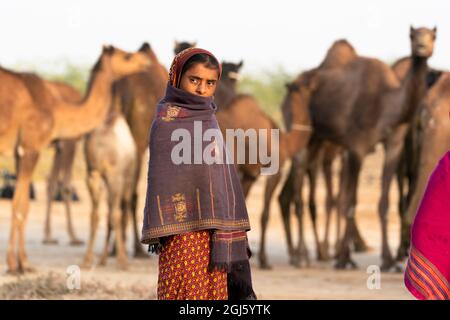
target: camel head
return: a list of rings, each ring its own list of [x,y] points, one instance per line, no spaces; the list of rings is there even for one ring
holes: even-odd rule
[[[240,77],[240,70],[243,66],[243,62],[242,59],[239,63],[235,63],[223,61],[222,64],[222,79],[220,80],[225,80],[230,82],[234,85],[236,84]]]
[[[174,54],[176,55],[182,51],[186,49],[191,47],[195,47],[197,44],[197,42],[191,42],[193,43],[187,42],[179,42],[175,40],[174,47]]]
[[[420,28],[415,28],[411,26],[410,29],[410,35],[412,54],[414,56],[425,58],[429,58],[433,53],[435,40],[436,38],[437,28],[430,29],[422,27]]]
[[[150,59],[142,52],[127,52],[115,47],[111,46],[104,46],[102,54],[100,59],[102,68],[104,68],[112,73],[113,77],[116,79],[135,73],[147,70],[151,64]]]
[[[282,112],[285,125],[288,130],[292,123],[310,123],[309,107],[312,94],[316,90],[318,81],[315,71],[306,71],[301,74],[293,81],[286,84],[287,93],[282,104]]]
[[[152,48],[148,42],[144,42],[138,50],[138,52],[144,53],[151,61],[153,63],[158,63],[158,60],[155,53]]]

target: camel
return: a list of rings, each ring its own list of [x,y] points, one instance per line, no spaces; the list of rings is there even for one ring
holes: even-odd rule
[[[11,229],[7,252],[7,261],[8,271],[12,273],[29,271],[33,270],[28,261],[25,248],[25,228],[29,205],[28,191],[33,171],[38,160],[40,151],[48,145],[52,140],[59,139],[75,138],[94,129],[102,122],[111,103],[110,85],[121,77],[147,68],[150,63],[146,56],[141,53],[129,53],[110,46],[105,46],[99,59],[91,73],[90,83],[85,97],[78,103],[72,103],[57,99],[50,92],[43,81],[37,76],[30,76],[24,77],[17,73],[0,68],[0,78],[2,85],[0,91],[0,116],[2,120],[0,127],[0,153],[16,152],[18,181],[12,204]],[[16,245],[19,249],[16,254]]]
[[[88,173],[87,178],[87,183],[92,203],[90,233],[87,250],[82,265],[85,269],[92,266],[93,258],[93,252],[99,219],[98,209],[102,190],[102,180],[106,186],[108,207],[108,218],[106,238],[103,253],[100,259],[100,265],[105,265],[108,255],[108,250],[112,231],[114,232],[115,244],[115,251],[119,268],[125,270],[129,266],[125,246],[125,237],[127,221],[132,209],[131,204],[133,192],[133,183],[136,161],[136,146],[130,129],[123,115],[112,108],[106,121],[93,131],[86,135],[84,148]]]
[[[422,198],[430,175],[440,159],[450,148],[450,121],[449,117],[450,107],[450,73],[444,72],[434,86],[430,90],[424,102],[424,112],[421,118],[423,128],[421,148],[419,159],[419,166],[420,170],[417,177],[416,187],[408,208],[406,214],[406,224],[405,229],[409,238],[410,236],[409,231]]]
[[[60,191],[65,207],[67,220],[67,229],[70,241],[70,245],[81,245],[85,243],[76,236],[72,223],[70,202],[71,202],[73,191],[70,184],[71,180],[72,169],[75,157],[76,147],[79,138],[73,139],[54,140],[52,144],[55,150],[50,174],[47,181],[47,205],[43,244],[57,244],[58,240],[52,237],[51,228],[51,215],[52,203],[55,198],[56,192]],[[55,96],[59,95],[59,99],[75,103],[82,99],[80,92],[71,86],[61,82],[53,81],[46,81]]]
[[[222,75],[218,86],[215,93],[214,99],[221,111],[226,109],[234,99],[237,95],[237,84],[240,77],[239,72],[243,65],[242,59],[239,63],[234,63],[230,62],[222,61]]]
[[[182,51],[191,47],[195,47],[197,44],[197,42],[187,42],[183,41],[181,42],[175,41],[174,46],[174,54],[176,55]]]
[[[164,95],[165,89],[168,79],[168,72],[159,62],[151,46],[147,43],[143,43],[139,51],[150,59],[152,65],[143,72],[132,74],[114,83],[113,88],[113,107],[117,113],[121,113],[125,118],[131,131],[136,148],[136,164],[134,167],[132,191],[132,213],[134,236],[134,257],[146,257],[148,256],[141,246],[139,234],[137,216],[138,194],[138,185],[141,174],[142,163],[145,152],[148,146],[148,135],[150,127],[156,111],[156,106],[159,101]]]
[[[279,152],[279,166],[281,169],[285,161],[291,158],[307,144],[311,134],[310,120],[309,113],[306,107],[293,109],[292,113],[295,124],[286,132],[280,132],[278,150],[273,149],[276,145],[272,144],[270,133],[273,129],[280,129],[273,120],[266,114],[262,110],[255,98],[250,95],[244,94],[237,94],[236,96],[225,109],[221,109],[219,105],[216,115],[219,125],[225,137],[227,129],[242,129],[245,133],[248,129],[267,130],[268,134],[265,138],[268,146],[268,154],[272,156],[273,152]],[[249,194],[251,187],[260,175],[263,166],[259,158],[255,164],[249,163],[248,156],[250,148],[247,140],[245,150],[246,158],[246,162],[242,164],[237,164],[237,167],[242,187],[245,197]],[[265,231],[267,226],[272,196],[281,178],[281,170],[275,174],[268,176],[264,192],[263,209],[261,216],[261,221],[262,229],[260,247],[260,253],[265,253]],[[307,93],[300,89],[296,94],[304,98],[305,102],[308,98]],[[262,268],[271,268],[264,261],[260,264]],[[238,154],[235,152],[235,161]]]
[[[382,229],[382,260],[381,269],[385,271],[395,267],[395,261],[392,257],[388,243],[387,226],[388,194],[391,180],[396,170],[405,137],[410,123],[426,90],[427,61],[433,52],[437,29],[417,28],[410,27],[412,67],[404,81],[400,82],[390,67],[375,58],[358,57],[344,67],[320,71],[313,75],[318,83],[312,98],[311,111],[315,132],[322,138],[344,147],[348,152],[343,163],[343,170],[353,174],[346,174],[341,184],[338,200],[338,215],[345,215],[346,219],[345,231],[338,254],[336,268],[357,267],[356,263],[351,259],[350,244],[355,234],[355,210],[357,202],[356,195],[359,175],[363,159],[379,142],[383,142],[385,153],[382,181],[382,191],[379,202],[378,211]]]
[[[285,229],[291,264],[300,268],[304,259],[309,265],[309,255],[303,237],[303,204],[302,193],[303,181],[305,172],[309,179],[310,190],[309,195],[309,210],[312,222],[318,260],[328,260],[329,234],[331,213],[335,205],[333,193],[331,165],[336,158],[343,156],[342,147],[328,142],[322,142],[314,133],[307,148],[300,154],[293,158],[291,170],[279,196],[279,201]],[[357,54],[352,45],[346,39],[341,39],[334,42],[328,50],[322,63],[317,67],[299,75],[293,83],[287,85],[288,89],[300,86],[305,77],[309,77],[320,70],[343,67],[356,58]],[[326,214],[325,233],[323,243],[319,239],[316,221],[315,191],[317,171],[320,166],[323,170],[326,189]],[[299,235],[297,249],[293,248],[290,227],[290,204],[293,199],[295,203],[295,210],[299,225]],[[292,119],[291,110],[296,107],[297,101],[291,99],[289,91],[281,108],[286,129],[291,126]],[[366,246],[363,239],[357,236],[355,240],[355,247],[359,250],[364,250]],[[337,234],[336,247],[339,247],[340,223],[341,217],[337,217]]]
[[[400,244],[398,248],[396,259],[401,262],[407,256],[410,244],[409,224],[407,220],[406,214],[416,187],[417,178],[420,170],[419,162],[423,129],[421,126],[421,114],[425,109],[420,108],[411,123],[411,125],[405,138],[404,144],[396,174],[399,193],[399,212],[401,224],[400,237]],[[405,57],[396,61],[391,67],[401,81],[403,81],[411,67],[411,57]],[[427,86],[429,90],[437,81],[442,73],[442,71],[428,67],[427,80]]]

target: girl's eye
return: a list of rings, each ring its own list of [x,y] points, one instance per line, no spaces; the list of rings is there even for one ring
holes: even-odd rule
[[[209,81],[208,84],[209,86],[213,86],[214,85],[214,81]]]
[[[192,78],[191,79],[191,83],[196,84],[198,83],[198,79]]]

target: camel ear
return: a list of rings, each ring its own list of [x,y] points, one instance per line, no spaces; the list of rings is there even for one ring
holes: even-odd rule
[[[151,48],[148,42],[144,42],[138,51],[143,52],[151,49]]]
[[[103,45],[103,53],[111,54],[113,53],[115,48],[111,45]]]
[[[437,34],[437,29],[436,25],[433,29],[433,32],[436,37]]]
[[[192,47],[196,47],[197,45],[197,41],[196,41],[192,43]]]
[[[412,35],[413,34],[415,30],[413,26],[411,24],[410,27],[410,35]]]
[[[294,82],[286,82],[285,85],[287,90],[289,91],[293,91],[298,89],[297,83],[296,85]]]
[[[243,65],[243,60],[241,60],[238,65],[238,69],[241,69]]]
[[[174,40],[174,47],[178,47],[179,43],[177,40]]]

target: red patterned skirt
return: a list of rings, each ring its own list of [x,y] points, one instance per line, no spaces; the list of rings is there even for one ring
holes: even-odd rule
[[[173,236],[167,239],[159,256],[159,271],[157,295],[159,300],[228,300],[227,283],[227,273],[224,271],[216,271],[210,272],[207,270],[210,258],[210,231],[204,230],[201,231],[191,232]]]

